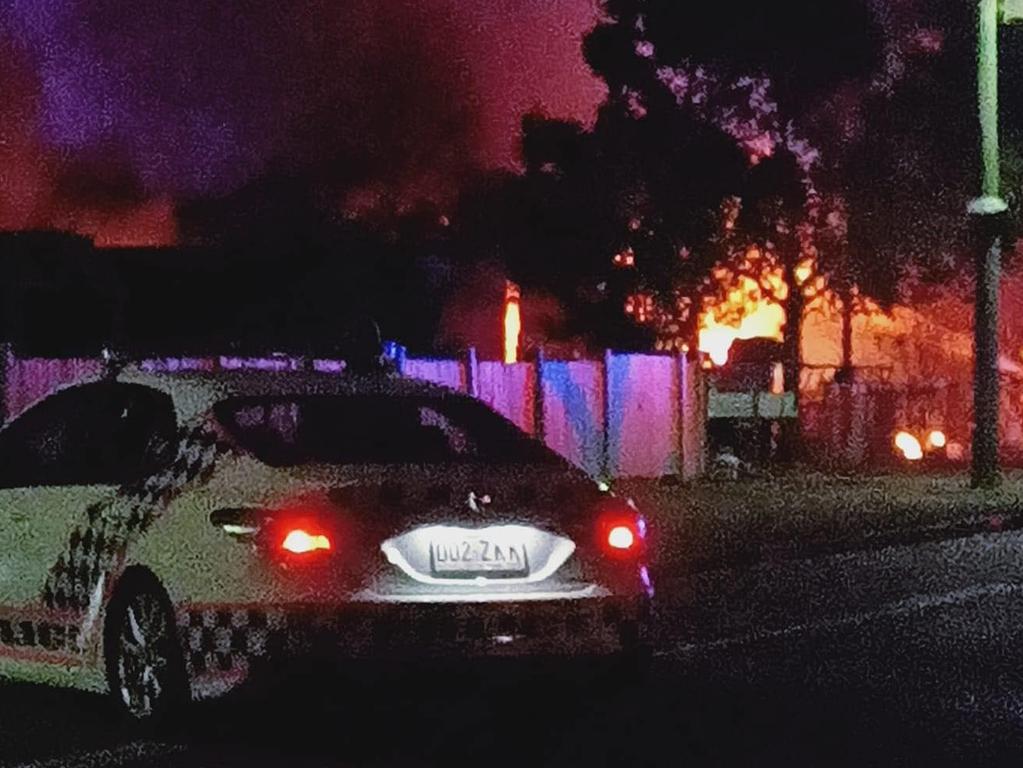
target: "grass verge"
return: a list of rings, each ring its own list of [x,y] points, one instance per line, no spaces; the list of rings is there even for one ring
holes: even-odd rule
[[[765,478],[683,483],[671,480],[625,480],[614,484],[617,492],[632,496],[653,523],[654,560],[662,571],[682,573],[763,561],[969,535],[982,531],[1023,527],[1023,471],[1008,471],[1000,488],[986,491],[970,489],[967,474],[941,474],[847,476],[795,470]]]

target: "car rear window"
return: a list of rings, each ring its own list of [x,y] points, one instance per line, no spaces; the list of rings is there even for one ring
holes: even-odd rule
[[[241,397],[225,400],[214,408],[216,417],[238,445],[273,466],[288,466],[309,463],[349,464],[362,463],[448,463],[453,462],[526,463],[559,462],[558,456],[481,403],[461,398],[309,395],[303,396]]]

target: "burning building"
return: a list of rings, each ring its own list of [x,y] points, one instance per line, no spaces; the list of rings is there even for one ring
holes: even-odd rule
[[[906,286],[904,301],[884,310],[867,297],[857,296],[852,311],[847,314],[821,277],[808,277],[811,282],[801,328],[801,370],[799,386],[799,417],[803,442],[819,445],[815,452],[840,463],[863,464],[899,459],[913,461],[934,455],[958,462],[968,459],[972,416],[972,305],[967,288]],[[760,282],[744,275],[732,280],[705,308],[699,320],[699,348],[712,368],[728,369],[736,340],[757,338],[780,341],[786,329],[780,273],[768,269]],[[1023,455],[1023,274],[1008,274],[1002,289],[1001,369],[1003,385],[1001,430],[1003,453],[1012,462]],[[843,360],[843,323],[851,322],[851,360]],[[845,388],[836,384],[836,374],[846,366],[852,375]],[[770,385],[765,380],[760,391],[768,393]]]

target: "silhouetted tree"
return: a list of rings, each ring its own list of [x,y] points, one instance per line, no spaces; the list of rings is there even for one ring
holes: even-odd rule
[[[670,93],[664,94],[665,106],[646,119],[615,99],[603,106],[593,131],[586,132],[577,124],[532,114],[524,117],[522,139],[524,174],[492,174],[465,195],[457,220],[461,249],[471,258],[499,259],[518,283],[552,293],[565,307],[570,332],[588,339],[594,347],[650,348],[659,335],[682,339],[691,328],[694,317],[684,302],[719,256],[713,239],[719,228],[721,201],[740,188],[745,162],[734,142],[720,130],[684,110],[669,107]],[[650,307],[636,305],[649,296]],[[634,306],[631,318],[625,307]]]
[[[474,242],[476,256],[499,257],[519,281],[552,289],[576,320],[604,343],[621,342],[620,309],[633,305],[634,342],[649,344],[656,337],[672,346],[692,341],[702,294],[714,288],[706,279],[715,265],[729,261],[741,269],[748,245],[758,244],[783,266],[792,289],[784,299],[790,320],[786,334],[789,384],[798,373],[799,331],[803,295],[794,274],[809,251],[818,256],[813,230],[834,219],[824,210],[810,170],[820,161],[815,149],[794,128],[799,104],[864,70],[877,54],[880,36],[863,4],[844,0],[810,11],[800,2],[730,4],[725,8],[657,0],[606,0],[604,19],[584,40],[584,54],[592,69],[608,84],[608,97],[591,132],[576,124],[530,115],[523,120],[523,175],[505,174],[470,192],[459,219],[463,239]],[[829,265],[841,265],[849,254],[842,238],[816,238],[828,246]],[[809,28],[819,30],[821,38],[805,39]],[[737,211],[742,221],[726,221]]]

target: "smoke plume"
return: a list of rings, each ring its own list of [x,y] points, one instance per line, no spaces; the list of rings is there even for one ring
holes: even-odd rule
[[[217,3],[201,0],[4,0],[0,8],[0,174],[0,228],[68,227],[95,235],[100,242],[172,242],[179,236],[175,210],[180,201],[225,198],[273,173],[299,178],[341,209],[449,195],[473,168],[512,164],[518,115],[536,105],[571,115],[590,113],[601,97],[600,85],[584,70],[578,43],[596,13],[588,0],[563,4],[540,0],[508,0],[470,5],[459,0],[292,0],[239,0]]]

